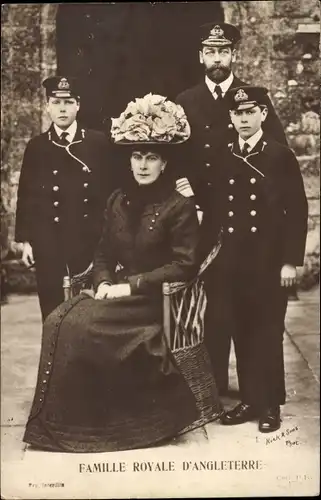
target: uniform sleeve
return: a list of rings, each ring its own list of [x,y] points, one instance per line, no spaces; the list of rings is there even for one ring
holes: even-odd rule
[[[169,222],[170,232],[169,241],[172,257],[171,261],[163,266],[148,272],[129,277],[129,281],[131,288],[132,294],[145,294],[161,286],[165,282],[187,281],[193,278],[196,274],[198,270],[197,250],[199,239],[199,224],[194,201],[184,197],[173,209]]]
[[[285,176],[283,182],[285,219],[286,223],[284,239],[284,246],[283,263],[302,267],[304,260],[305,249],[307,233],[308,205],[302,177],[297,159],[292,151],[288,149],[288,153],[285,158],[283,163]]]
[[[117,193],[114,193],[108,198],[107,205],[104,211],[104,216],[102,234],[95,252],[93,263],[93,284],[96,292],[100,282],[106,281],[112,284],[114,282],[116,265],[117,265],[117,260],[111,240],[109,236],[110,232],[110,219],[112,207]]]
[[[18,242],[32,241],[32,220],[33,206],[36,200],[36,192],[35,171],[34,166],[35,156],[33,152],[33,146],[32,142],[28,142],[23,159],[19,181],[17,199],[15,233],[15,241]]]
[[[204,206],[204,200],[208,190],[207,187],[207,182],[202,177],[199,167],[199,156],[198,149],[194,142],[193,131],[193,127],[191,127],[191,135],[190,139],[180,146],[180,157],[176,164],[180,165],[178,172],[178,178],[182,179],[186,178],[190,185],[195,196],[196,202],[203,210]],[[176,103],[182,106],[189,122],[191,121],[187,110],[188,107],[186,103],[185,93],[183,92],[177,96]]]
[[[264,123],[263,128],[267,135],[268,135],[278,142],[287,146],[288,144],[284,129],[271,101],[267,95],[266,97],[266,103],[268,111],[268,114]]]

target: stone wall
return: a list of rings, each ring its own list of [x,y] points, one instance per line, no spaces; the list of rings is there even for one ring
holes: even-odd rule
[[[31,137],[40,133],[47,124],[47,119],[43,112],[43,94],[40,89],[42,80],[54,72],[56,67],[55,44],[55,18],[57,6],[48,4],[2,4],[2,72],[1,157],[1,197],[6,220],[2,222],[8,226],[10,249],[16,250],[13,240],[14,218],[16,202],[16,194],[23,154],[26,144]]]
[[[302,288],[308,288],[318,280],[320,249],[319,245],[320,213],[319,198],[320,140],[319,95],[320,75],[319,46],[320,40],[320,9],[318,0],[278,0],[274,1],[253,1],[223,2],[226,21],[239,26],[242,33],[242,40],[239,45],[238,53],[237,72],[242,79],[254,84],[266,86],[270,91],[271,98],[285,128],[290,147],[294,150],[300,164],[309,204],[309,227],[304,268],[300,272],[300,284]]]
[[[309,200],[309,231],[305,264],[300,286],[307,288],[316,282],[319,271],[319,232],[320,220],[319,197],[319,134],[320,124],[318,107],[319,103],[319,26],[320,15],[318,0],[267,0],[263,1],[223,1],[225,20],[239,26],[243,37],[238,50],[237,74],[246,81],[267,86],[275,106],[286,130],[289,142],[299,160]],[[8,251],[14,254],[18,249],[13,237],[17,185],[24,148],[29,138],[43,130],[48,124],[43,108],[43,94],[41,90],[41,81],[56,70],[56,20],[57,4],[2,4],[2,104],[1,131],[2,162],[1,205],[2,217],[1,232],[6,243],[3,255]]]

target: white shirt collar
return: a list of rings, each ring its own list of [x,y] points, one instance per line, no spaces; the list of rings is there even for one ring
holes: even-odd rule
[[[234,77],[233,73],[231,72],[228,78],[222,82],[219,83],[220,86],[222,90],[222,94],[224,95],[230,87],[233,81]],[[209,79],[207,75],[205,77],[205,82],[211,93],[213,94],[215,90],[216,85],[213,81]]]
[[[66,136],[66,140],[69,140],[67,141],[71,142],[73,141],[77,131],[77,122],[75,119],[74,122],[65,130],[63,130],[55,124],[54,125],[55,130],[59,138],[60,138],[62,133],[65,132],[69,135]]]
[[[254,148],[261,138],[263,134],[262,128],[260,128],[256,133],[249,138],[245,140],[243,139],[239,136],[239,144],[241,152],[243,148],[245,141],[249,146],[248,152],[249,151],[250,151]]]

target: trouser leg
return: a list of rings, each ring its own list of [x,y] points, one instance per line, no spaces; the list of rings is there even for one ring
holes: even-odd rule
[[[264,294],[255,292],[254,288],[239,288],[236,312],[237,328],[234,334],[234,340],[237,363],[237,368],[240,392],[242,401],[257,407],[262,408],[284,404],[285,400],[285,385],[283,349],[284,321],[287,303],[286,291],[278,287],[270,287]]]
[[[63,279],[62,275],[58,271],[55,276],[52,273],[37,271],[37,287],[40,306],[42,317],[43,323],[47,316],[59,305],[64,301],[63,286]]]
[[[228,390],[229,376],[229,365],[231,342],[231,333],[233,329],[233,318],[231,314],[231,298],[228,288],[224,287],[207,288],[207,306],[205,316],[205,344],[208,350],[211,361],[214,376],[218,389],[219,393],[223,394]]]

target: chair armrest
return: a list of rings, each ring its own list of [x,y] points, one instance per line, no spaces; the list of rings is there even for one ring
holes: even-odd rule
[[[162,286],[162,289],[163,295],[171,295],[189,286],[191,282],[174,282],[170,283],[168,282],[164,282]]]

